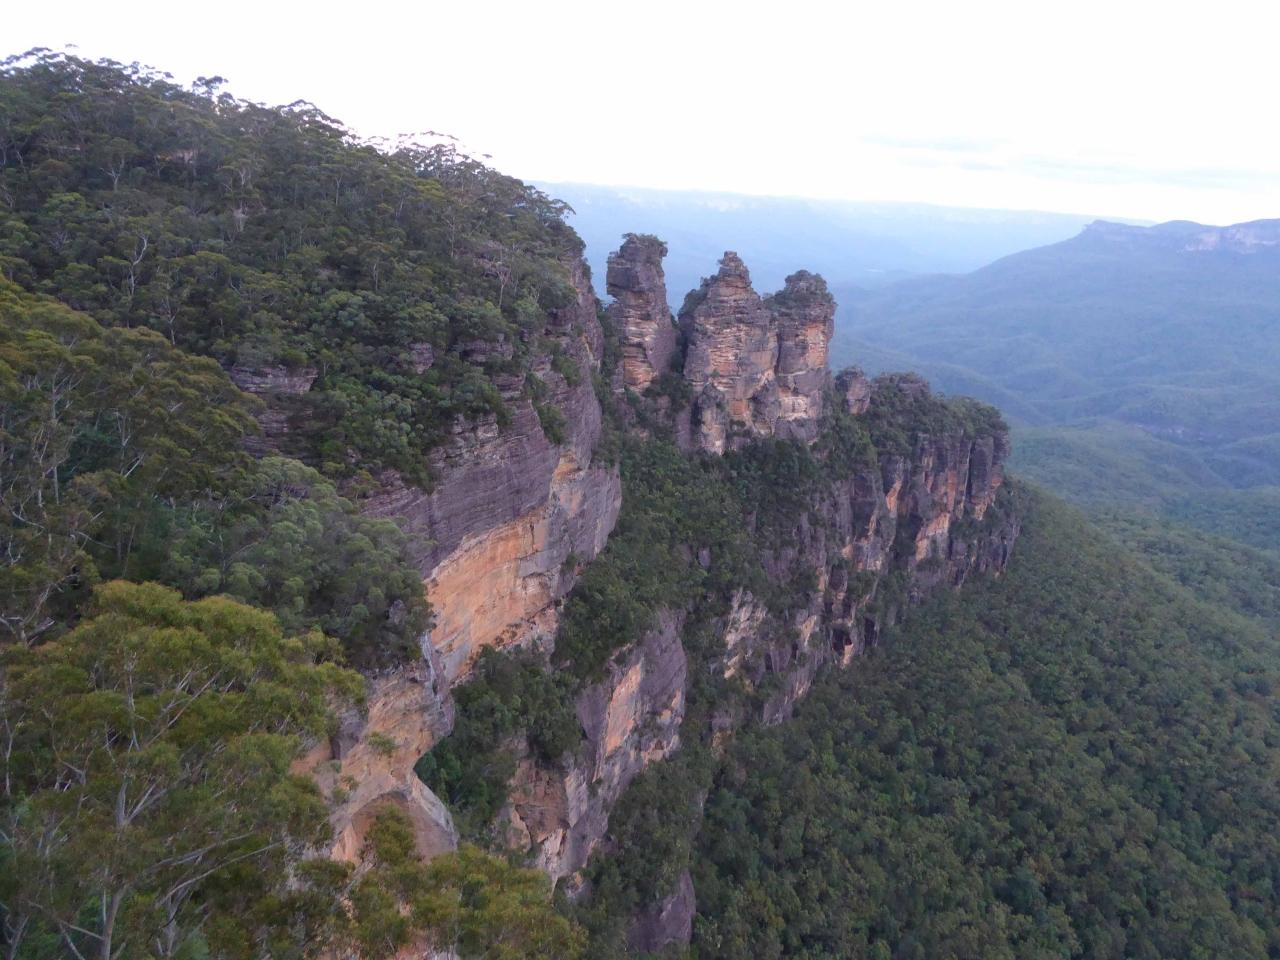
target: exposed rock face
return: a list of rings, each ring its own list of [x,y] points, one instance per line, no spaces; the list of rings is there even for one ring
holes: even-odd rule
[[[656,628],[611,663],[607,679],[586,688],[577,698],[576,709],[586,739],[576,758],[550,769],[527,758],[519,763],[508,803],[501,816],[511,847],[531,850],[533,862],[555,881],[579,871],[606,831],[609,812],[636,775],[649,764],[668,756],[679,747],[686,695],[687,660],[679,637],[684,616],[670,613],[660,616]]]
[[[619,333],[622,349],[621,370],[622,386],[641,393],[659,376],[669,368],[677,346],[677,332],[672,324],[662,263],[667,251],[666,245],[653,236],[629,235],[619,250],[609,256],[607,274],[607,292],[615,301],[608,307],[610,317]]]
[[[300,769],[313,775],[331,803],[331,823],[334,835],[330,852],[336,859],[358,862],[369,826],[380,811],[393,806],[404,812],[413,826],[418,852],[427,859],[457,847],[457,836],[448,809],[415,775],[413,765],[453,726],[450,708],[432,668],[432,658],[425,655],[423,661],[370,679],[366,714],[345,717],[338,736],[300,761]]]
[[[556,622],[555,604],[574,583],[577,569],[565,563],[571,557],[587,563],[603,548],[622,501],[616,468],[592,463],[601,428],[601,411],[592,386],[592,374],[598,367],[603,338],[595,312],[595,298],[579,262],[569,271],[580,296],[572,306],[555,316],[545,332],[580,371],[572,384],[544,357],[532,370],[550,389],[549,402],[561,410],[567,426],[565,443],[558,447],[546,437],[535,408],[523,395],[523,378],[511,377],[500,384],[512,418],[504,427],[494,417],[456,424],[451,440],[431,456],[431,469],[436,481],[431,491],[407,485],[391,472],[381,477],[381,490],[366,503],[370,515],[394,518],[410,537],[436,617],[430,641],[441,658],[445,682],[451,685],[464,675],[483,647],[521,644],[553,634]]]
[[[906,448],[887,450],[823,487],[815,501],[770,541],[762,557],[769,581],[798,584],[783,618],[744,588],[736,591],[718,628],[724,644],[719,672],[757,690],[772,678],[758,718],[769,723],[784,720],[823,670],[847,667],[893,625],[905,609],[938,589],[958,586],[975,572],[1004,569],[1019,528],[1015,514],[993,510],[1010,445],[1003,427],[970,428],[955,422],[935,434],[918,434]],[[649,762],[668,756],[679,743],[686,667],[677,624],[669,618],[641,644],[618,653],[608,680],[585,691],[576,704],[587,741],[579,757],[548,767],[526,757],[519,767],[504,815],[508,841],[513,850],[531,850],[531,860],[556,879],[572,877],[607,835],[609,813],[629,781]],[[628,939],[638,952],[687,942],[694,898],[690,882],[683,876],[675,888],[633,917]],[[838,377],[839,395],[857,414],[932,402],[926,382],[910,375],[871,383],[857,370]],[[716,744],[751,717],[728,705],[713,710],[710,734]],[[698,556],[705,567],[715,558]]]
[[[871,394],[871,382],[860,368],[850,367],[838,374],[835,380],[836,395],[843,401],[846,410],[854,416],[861,416],[869,409]]]
[[[780,675],[782,690],[765,705],[765,721],[781,720],[808,690],[819,670],[831,662],[844,667],[878,640],[906,608],[940,587],[959,587],[972,573],[1004,570],[1019,531],[1016,515],[987,516],[1004,479],[1003,464],[1010,451],[1007,432],[999,428],[973,435],[963,430],[918,437],[908,452],[883,451],[876,462],[833,484],[829,494],[810,512],[796,517],[794,528],[776,539],[777,546],[765,552],[769,577],[778,582],[795,581],[797,571],[812,573],[813,591],[791,614],[789,640],[773,640],[765,607],[747,592],[737,594],[723,627],[725,675],[741,674],[756,685],[768,674]],[[867,405],[902,403],[903,396],[928,396],[928,384],[914,377],[902,377],[868,390]],[[836,381],[852,391],[861,407],[862,374],[846,372]],[[901,588],[891,590],[889,574],[896,574]]]
[[[257,456],[269,455],[280,451],[290,431],[290,418],[299,404],[297,398],[308,393],[318,376],[318,370],[312,367],[290,368],[280,365],[253,365],[237,363],[227,373],[237,387],[266,401],[256,414],[260,429],[260,435],[246,437],[243,444],[249,452]]]
[[[684,375],[695,396],[693,416],[695,443],[701,449],[720,454],[738,440],[732,433],[734,426],[744,435],[769,436],[779,411],[775,373],[778,355],[778,339],[768,311],[751,286],[749,272],[736,253],[726,252],[716,275],[704,281],[693,306],[679,318],[688,340]]]
[[[603,548],[622,502],[617,467],[592,462],[603,418],[592,384],[603,346],[593,293],[581,260],[565,264],[578,297],[551,317],[543,333],[578,372],[568,379],[546,354],[535,361],[531,370],[548,388],[547,402],[562,411],[566,425],[564,443],[556,445],[544,433],[537,411],[524,393],[524,376],[509,376],[498,384],[512,416],[503,426],[493,417],[455,424],[451,440],[431,454],[430,469],[435,481],[430,491],[406,484],[390,470],[380,477],[380,489],[364,505],[368,514],[395,519],[408,536],[433,609],[434,625],[424,641],[424,660],[402,675],[373,679],[367,723],[350,725],[347,744],[339,743],[330,785],[340,790],[333,814],[336,856],[357,857],[370,820],[387,803],[396,803],[409,814],[420,850],[430,856],[457,843],[447,811],[412,771],[416,762],[451,726],[447,690],[465,677],[476,656],[486,647],[549,642],[557,624],[558,602],[575,582],[580,564],[591,561]],[[462,346],[475,363],[510,356],[510,343]],[[415,344],[406,360],[417,370],[436,362],[432,348]]]
[[[778,359],[775,373],[779,397],[779,413],[773,434],[781,438],[811,442],[816,438],[821,417],[824,391],[829,381],[828,349],[834,330],[835,302],[821,277],[803,270],[788,277],[783,290],[767,298],[765,304],[775,321],[779,345]]]
[[[696,908],[694,885],[688,871],[684,871],[680,876],[672,893],[634,918],[628,937],[628,946],[632,951],[642,954],[656,954],[668,946],[689,944],[692,933],[692,923]]]
[[[787,278],[785,289],[763,301],[751,286],[748,270],[735,252],[726,252],[717,274],[704,281],[700,290],[691,295],[680,318],[688,343],[684,367],[685,378],[694,394],[690,441],[695,448],[719,454],[757,438],[773,436],[808,441],[816,437],[828,375],[827,352],[833,329],[834,303],[822,278],[802,271]]]
[[[535,644],[550,649],[562,599],[581,568],[603,549],[621,505],[618,471],[594,461],[603,421],[591,381],[604,347],[595,300],[580,263],[567,265],[579,297],[550,320],[543,334],[581,373],[567,379],[548,354],[532,365],[567,424],[563,444],[548,439],[519,374],[498,383],[512,416],[456,424],[451,440],[431,455],[432,489],[413,488],[388,472],[366,508],[375,515],[395,518],[409,536],[436,617],[420,665],[373,679],[367,719],[351,718],[329,753],[311,759],[317,778],[334,799],[335,856],[356,858],[372,817],[390,803],[408,812],[424,857],[457,843],[447,811],[413,773],[415,760],[451,728],[448,694],[484,647]],[[757,689],[773,674],[762,718],[770,723],[786,716],[823,668],[846,665],[881,636],[906,606],[977,571],[1003,569],[1017,531],[1017,519],[995,505],[1010,446],[1001,429],[948,428],[916,435],[835,479],[764,551],[765,572],[773,582],[799,584],[785,616],[740,588],[719,627],[725,648],[717,671]],[[639,394],[677,359],[693,396],[686,421],[673,423],[685,447],[719,454],[766,436],[812,444],[818,433],[831,380],[826,364],[835,306],[822,278],[800,271],[770,298],[759,298],[740,259],[730,252],[681,313],[686,351],[682,359],[667,309],[659,240],[631,236],[610,262],[611,311],[623,339],[622,385]],[[607,835],[609,814],[637,774],[680,748],[690,670],[681,638],[686,611],[664,612],[641,641],[615,654],[605,678],[580,690],[574,704],[584,737],[579,751],[554,763],[541,762],[518,737],[516,770],[498,826],[508,845],[575,893],[586,861]],[[689,940],[694,906],[693,884],[686,872],[673,889],[634,918],[627,937],[636,951],[657,951]],[[832,396],[856,417],[928,400],[928,384],[908,377],[873,384],[858,370],[838,376]],[[726,736],[747,718],[728,707],[711,720],[715,737]],[[474,357],[501,361],[508,344],[467,345]],[[416,369],[438,362],[434,350],[414,348],[408,360]]]

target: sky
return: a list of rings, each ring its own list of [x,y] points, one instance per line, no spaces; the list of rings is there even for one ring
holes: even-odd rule
[[[667,0],[514,2],[316,3],[226,0],[210,6],[140,1],[125,5],[61,0],[10,5],[0,17],[0,57],[36,46],[76,45],[81,56],[147,63],[186,81],[220,74],[236,96],[273,105],[308,99],[364,137],[433,131],[450,134],[503,171],[524,179],[872,201],[903,201],[1223,223],[1280,216],[1280,126],[1275,121],[1275,38],[1280,35],[1280,2],[1182,0],[873,2]]]

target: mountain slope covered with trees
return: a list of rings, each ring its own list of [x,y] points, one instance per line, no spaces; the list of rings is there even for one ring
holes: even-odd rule
[[[565,205],[446,147],[364,143],[307,103],[275,109],[231,98],[215,77],[186,90],[150,70],[35,51],[2,64],[0,98],[0,942],[8,958],[609,957],[642,956],[1266,956],[1279,954],[1276,832],[1275,557],[1118,515],[1113,540],[1052,499],[1003,480],[1008,428],[994,408],[935,395],[919,377],[828,373],[833,301],[823,279],[800,269],[780,292],[761,297],[739,257],[728,253],[672,324],[657,238],[628,236],[605,280],[619,301],[600,310]],[[1232,518],[1188,502],[1185,515],[1213,528]]]
[[[1280,751],[1275,693],[1280,674],[1274,620],[1264,628],[1176,587],[1066,508],[1041,494],[1026,493],[1028,527],[1007,578],[933,601],[858,670],[825,680],[791,723],[744,736],[726,753],[710,790],[694,863],[700,910],[695,943],[698,957],[1269,957],[1280,949],[1274,843],[1280,810],[1273,787]]]
[[[970,274],[909,280],[873,291],[841,291],[843,308],[833,356],[859,356],[870,369],[919,369],[948,391],[969,393],[999,405],[1019,428],[1018,467],[1024,474],[1081,503],[1119,503],[1182,519],[1194,516],[1210,531],[1232,535],[1231,523],[1215,524],[1214,514],[1262,516],[1280,480],[1280,232],[1276,220],[1218,228],[1179,221],[1148,228],[1097,222],[1072,240],[1011,255]],[[1213,505],[1220,499],[1231,502],[1224,512]],[[1280,542],[1272,538],[1262,545],[1275,550]]]

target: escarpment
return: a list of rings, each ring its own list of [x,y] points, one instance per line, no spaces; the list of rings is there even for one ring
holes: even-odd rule
[[[301,765],[314,773],[331,799],[335,857],[358,859],[368,825],[379,810],[393,804],[408,814],[420,852],[427,856],[456,845],[457,837],[447,809],[414,773],[415,763],[452,728],[451,686],[464,681],[475,658],[487,647],[549,646],[557,625],[557,606],[582,568],[602,550],[619,512],[621,492],[618,468],[597,456],[602,434],[602,411],[593,387],[604,345],[595,295],[580,257],[563,263],[572,296],[549,314],[527,371],[494,375],[507,414],[456,420],[448,440],[429,454],[430,487],[412,483],[393,470],[384,470],[362,507],[370,516],[393,519],[406,534],[432,609],[432,625],[422,640],[422,659],[370,678],[366,710],[348,718],[331,744],[313,751]],[[289,376],[245,372],[239,379],[269,402],[262,416],[268,443],[286,431],[285,403],[310,386],[315,374]],[[474,362],[503,364],[510,356],[509,345],[491,342],[459,347]],[[430,347],[417,346],[407,359],[416,368],[435,360]]]
[[[510,419],[504,426],[492,415],[477,421],[458,421],[448,442],[431,456],[432,489],[413,486],[390,472],[382,475],[379,490],[366,502],[367,513],[394,519],[411,538],[434,614],[429,643],[440,659],[445,683],[456,683],[484,647],[519,645],[552,635],[555,627],[554,605],[573,585],[577,564],[589,561],[602,549],[616,519],[621,499],[617,467],[597,462],[595,454],[602,430],[601,408],[592,386],[602,350],[602,333],[596,313],[596,299],[580,260],[567,265],[576,298],[566,307],[553,313],[544,333],[549,348],[536,357],[529,372],[499,381]],[[553,437],[525,384],[532,377],[548,392],[541,409],[556,411],[563,422],[562,437]]]
[[[745,264],[732,252],[686,301],[678,330],[671,322],[662,267],[665,245],[651,237],[630,236],[609,262],[607,313],[615,343],[606,345],[594,293],[580,262],[565,264],[575,295],[550,314],[527,371],[496,377],[508,415],[461,420],[431,456],[429,488],[384,470],[364,506],[374,516],[393,518],[408,535],[434,615],[421,662],[372,679],[368,711],[349,720],[315,768],[334,800],[335,854],[357,858],[371,816],[388,803],[410,812],[420,852],[428,856],[457,842],[448,802],[465,803],[458,793],[437,795],[413,773],[414,762],[449,734],[453,720],[450,690],[466,682],[481,651],[519,647],[536,651],[547,674],[570,674],[560,715],[571,717],[575,745],[551,755],[528,732],[503,733],[484,769],[505,770],[501,799],[477,828],[473,810],[464,819],[478,840],[522,856],[583,902],[594,896],[591,863],[620,849],[611,821],[628,788],[691,742],[714,748],[744,723],[781,721],[822,670],[846,667],[931,590],[958,586],[973,574],[1003,570],[1018,532],[1018,518],[1000,498],[1009,436],[993,410],[939,399],[915,376],[869,379],[854,369],[833,378],[826,365],[835,305],[821,277],[799,270],[772,296],[755,293]],[[653,950],[687,939],[696,894],[686,869],[674,869],[675,888],[651,890],[626,935],[636,949]],[[565,654],[556,633],[580,580],[601,612],[596,655]],[[657,445],[690,468],[688,482],[714,484],[701,508],[665,482],[662,469],[648,479],[626,479],[628,458]],[[672,512],[662,553],[614,556],[607,575],[591,580],[605,550],[646,549],[655,513]],[[670,593],[654,592],[645,564],[670,565]],[[623,476],[603,455],[605,437],[622,446]],[[725,513],[721,525],[705,524],[708,510]]]

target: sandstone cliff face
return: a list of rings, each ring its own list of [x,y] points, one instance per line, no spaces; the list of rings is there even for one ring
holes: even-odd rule
[[[399,670],[370,678],[367,712],[349,717],[333,743],[316,749],[302,761],[331,799],[335,857],[357,860],[370,821],[389,804],[407,812],[421,853],[427,858],[457,845],[449,811],[414,774],[414,764],[453,725],[449,687],[464,680],[474,659],[484,647],[550,642],[557,624],[558,602],[572,586],[580,567],[601,552],[617,517],[622,497],[617,467],[595,462],[603,416],[592,385],[604,346],[596,299],[581,259],[563,264],[575,295],[567,306],[550,315],[542,334],[549,348],[533,358],[528,373],[495,378],[511,416],[503,425],[494,416],[454,424],[452,438],[430,455],[431,489],[410,485],[391,470],[380,475],[378,491],[363,504],[369,514],[395,520],[407,535],[433,609],[433,626],[423,640],[423,659]],[[316,371],[233,370],[237,382],[268,400],[262,416],[267,446],[275,448],[288,432],[289,399],[310,390]],[[525,384],[528,377],[539,378],[547,403],[561,411],[566,426],[562,443],[549,439]],[[514,354],[510,341],[456,345],[455,349],[472,363],[502,362]],[[421,373],[435,364],[435,351],[429,344],[414,344],[405,356],[408,366]]]
[[[780,438],[811,442],[816,438],[822,414],[824,392],[829,380],[827,365],[829,344],[833,335],[835,303],[821,277],[803,270],[788,277],[783,290],[766,298],[765,303],[776,325],[779,347],[775,376],[779,395],[779,412],[773,435]]]
[[[1006,433],[999,431],[975,436],[957,433],[918,437],[909,453],[881,453],[877,463],[832,485],[829,496],[795,521],[794,525],[765,556],[771,579],[794,582],[797,570],[811,572],[814,588],[806,600],[797,596],[785,641],[775,639],[762,606],[749,594],[739,594],[725,622],[725,673],[745,675],[754,685],[775,674],[781,690],[766,703],[764,720],[774,723],[789,714],[792,705],[807,692],[818,672],[829,665],[847,666],[884,634],[908,606],[920,602],[936,589],[959,586],[974,573],[1004,570],[1019,531],[1016,515],[987,516],[1003,481],[1003,462],[1010,450]]]
[[[393,518],[410,537],[435,615],[429,642],[441,659],[445,684],[457,683],[484,647],[517,645],[552,636],[556,623],[555,603],[572,587],[577,571],[567,560],[589,561],[603,548],[621,505],[621,490],[616,468],[592,462],[601,431],[601,411],[591,383],[603,347],[595,298],[580,262],[569,265],[578,300],[552,318],[545,332],[578,372],[572,383],[553,366],[549,355],[536,359],[531,373],[549,388],[548,403],[564,413],[566,441],[558,446],[546,436],[532,401],[525,394],[523,376],[498,382],[512,417],[503,427],[493,417],[456,424],[451,440],[431,456],[431,471],[436,480],[430,491],[406,484],[389,471],[365,508],[371,515]]]
[[[849,367],[839,373],[835,379],[835,392],[840,401],[851,414],[858,417],[867,412],[870,404],[871,390],[870,380],[860,368]]]
[[[787,278],[784,290],[764,300],[752,289],[748,270],[736,253],[726,252],[717,274],[704,281],[700,290],[691,295],[679,320],[688,342],[683,374],[693,393],[690,442],[693,447],[717,454],[739,447],[753,439],[772,436],[809,442],[816,438],[828,378],[827,355],[832,332],[835,305],[822,278],[802,271]]]
[[[567,265],[578,297],[550,320],[543,335],[581,374],[566,378],[564,363],[537,357],[531,369],[566,420],[562,444],[548,439],[521,375],[498,382],[512,417],[456,424],[452,439],[431,456],[432,489],[422,491],[388,472],[366,508],[375,515],[394,518],[409,535],[436,616],[419,664],[371,680],[368,714],[350,718],[331,748],[308,759],[334,803],[335,856],[356,858],[373,815],[390,803],[408,812],[424,857],[457,844],[448,812],[412,772],[415,761],[452,727],[448,688],[467,679],[471,663],[484,647],[534,644],[549,651],[558,621],[558,605],[583,566],[603,549],[618,514],[622,495],[617,470],[595,461],[603,417],[591,383],[604,349],[593,293],[579,262]],[[776,583],[800,583],[784,615],[741,588],[718,623],[724,654],[713,670],[762,693],[752,701],[758,717],[771,723],[785,717],[822,669],[851,664],[907,607],[935,589],[958,585],[975,571],[1003,569],[1017,531],[1017,519],[991,509],[1001,485],[1009,440],[1001,431],[948,430],[920,435],[837,478],[764,549],[765,572]],[[666,248],[652,238],[630,238],[609,263],[610,312],[622,341],[621,383],[639,394],[675,361],[691,392],[684,446],[718,455],[764,436],[813,443],[830,400],[857,417],[871,417],[881,405],[926,397],[927,385],[906,377],[882,386],[851,370],[832,380],[826,366],[835,305],[820,277],[799,271],[768,299],[755,294],[743,262],[730,252],[682,312],[684,356],[669,320],[660,260]],[[639,642],[616,653],[604,679],[580,690],[574,704],[584,741],[577,752],[548,765],[517,743],[517,768],[498,825],[507,845],[575,892],[586,861],[607,837],[610,812],[633,780],[647,765],[671,756],[681,744],[690,670],[681,636],[686,611],[670,609]],[[688,939],[695,901],[687,873],[672,891],[634,918],[628,937],[636,950],[656,950]],[[712,718],[717,739],[751,718],[726,712]],[[410,359],[415,368],[436,362],[433,350],[415,349]],[[286,394],[294,385],[281,380],[261,388]],[[509,345],[477,344],[473,351],[504,351]]]
[[[655,237],[632,235],[627,237],[621,248],[609,257],[607,273],[607,292],[614,299],[607,310],[620,338],[622,355],[620,369],[622,387],[641,393],[659,376],[669,368],[677,347],[677,332],[671,321],[662,261],[667,251],[666,245]]]
[[[581,691],[575,705],[585,738],[577,756],[548,768],[526,757],[519,763],[508,804],[500,816],[509,847],[528,851],[532,861],[555,881],[579,871],[606,832],[609,812],[636,775],[651,763],[666,758],[679,747],[686,695],[687,660],[680,638],[683,614],[666,612],[644,639],[611,662],[607,678]]]
[[[762,558],[769,581],[797,584],[782,616],[746,589],[737,590],[716,626],[723,647],[716,672],[761,693],[749,715],[739,707],[714,708],[711,730],[686,733],[690,737],[710,735],[714,745],[754,718],[771,724],[786,718],[823,670],[850,667],[908,608],[936,590],[957,587],[974,573],[1004,570],[1018,532],[1017,516],[993,509],[1010,446],[1003,427],[973,428],[952,424],[934,433],[919,433],[904,450],[889,449],[824,486],[810,507],[789,518],[789,526],[767,535]],[[625,786],[646,764],[669,755],[678,746],[687,669],[678,629],[668,617],[660,630],[616,656],[608,680],[589,689],[578,701],[579,717],[588,738],[583,752],[548,769],[526,758],[514,778],[507,816],[508,841],[515,850],[532,849],[532,860],[555,878],[572,878],[607,835],[609,813]],[[634,950],[656,951],[669,944],[687,942],[695,896],[687,878],[632,919],[629,938]],[[833,396],[857,417],[929,399],[927,384],[910,376],[873,384],[858,371],[842,373]]]

